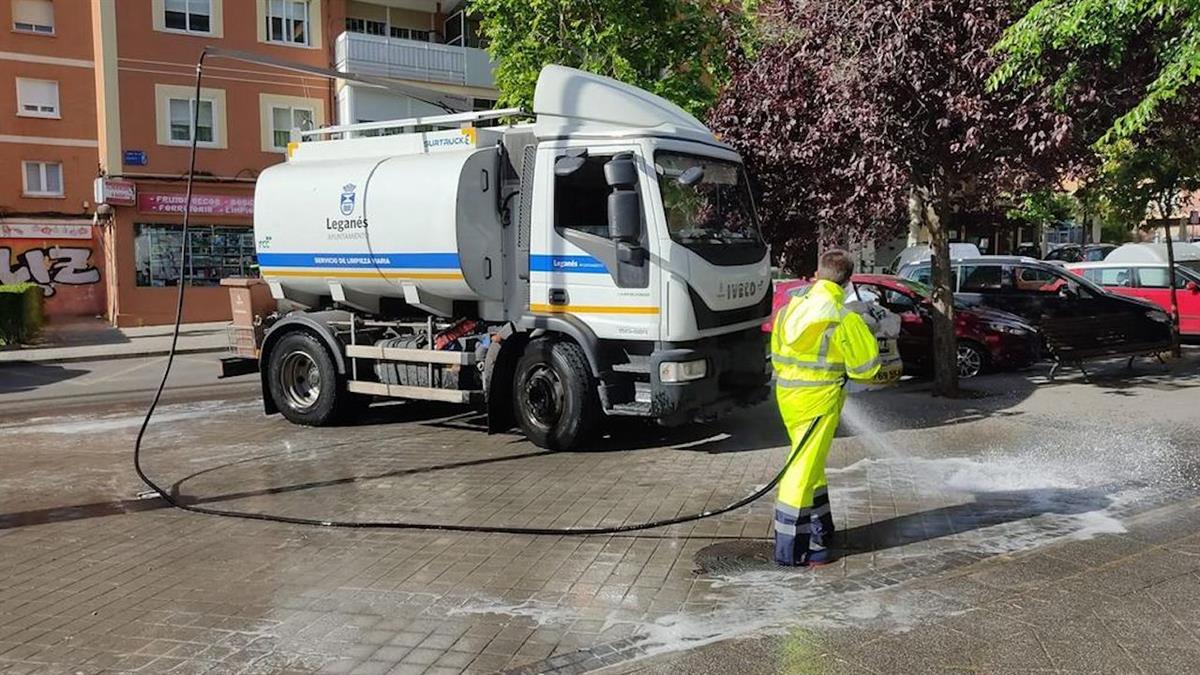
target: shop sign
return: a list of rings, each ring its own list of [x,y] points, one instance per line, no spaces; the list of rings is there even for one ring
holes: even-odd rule
[[[197,214],[223,216],[248,216],[253,214],[253,196],[198,194],[193,194],[191,208],[192,213]],[[166,213],[179,214],[183,212],[186,199],[185,193],[161,193],[140,191],[137,195],[138,211],[145,213]]]
[[[95,178],[94,195],[97,203],[106,203],[111,205],[130,206],[136,204],[136,185],[132,181],[101,177]]]
[[[88,240],[92,238],[92,233],[90,224],[32,223],[6,223],[0,222],[0,239],[69,239]]]

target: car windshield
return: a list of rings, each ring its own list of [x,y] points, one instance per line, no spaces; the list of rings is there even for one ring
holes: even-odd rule
[[[748,183],[744,169],[739,163],[673,152],[659,152],[654,155],[669,233],[672,239],[681,244],[714,244],[763,247],[752,203]],[[692,184],[683,184],[679,179],[689,168],[703,171]]]

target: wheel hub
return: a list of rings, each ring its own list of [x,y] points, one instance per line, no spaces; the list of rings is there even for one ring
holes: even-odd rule
[[[977,350],[967,346],[959,346],[957,352],[958,369],[960,377],[972,377],[978,374],[982,369],[982,357]]]
[[[280,377],[282,388],[290,406],[298,410],[305,410],[314,406],[319,397],[321,385],[321,377],[319,369],[313,358],[304,351],[297,350],[286,355],[281,362]]]
[[[545,366],[538,366],[527,378],[525,386],[525,394],[528,405],[527,409],[532,420],[541,426],[546,427],[553,426],[558,420],[561,414],[561,404],[563,396],[563,387],[560,379],[554,370]]]

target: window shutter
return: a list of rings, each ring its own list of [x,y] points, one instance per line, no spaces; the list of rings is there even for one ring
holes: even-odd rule
[[[48,0],[15,0],[13,7],[13,24],[29,24],[37,26],[43,26],[54,27],[54,14],[52,2]]]

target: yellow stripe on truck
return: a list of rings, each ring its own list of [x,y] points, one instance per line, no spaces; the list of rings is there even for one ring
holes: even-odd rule
[[[582,305],[563,305],[531,304],[530,309],[536,313],[562,313],[585,314],[622,314],[645,315],[658,315],[660,310],[658,307],[640,306],[604,306]]]
[[[373,278],[431,280],[463,280],[463,274],[459,272],[415,272],[395,273],[376,271],[313,270],[287,270],[261,269],[262,277],[293,277],[316,278]]]

